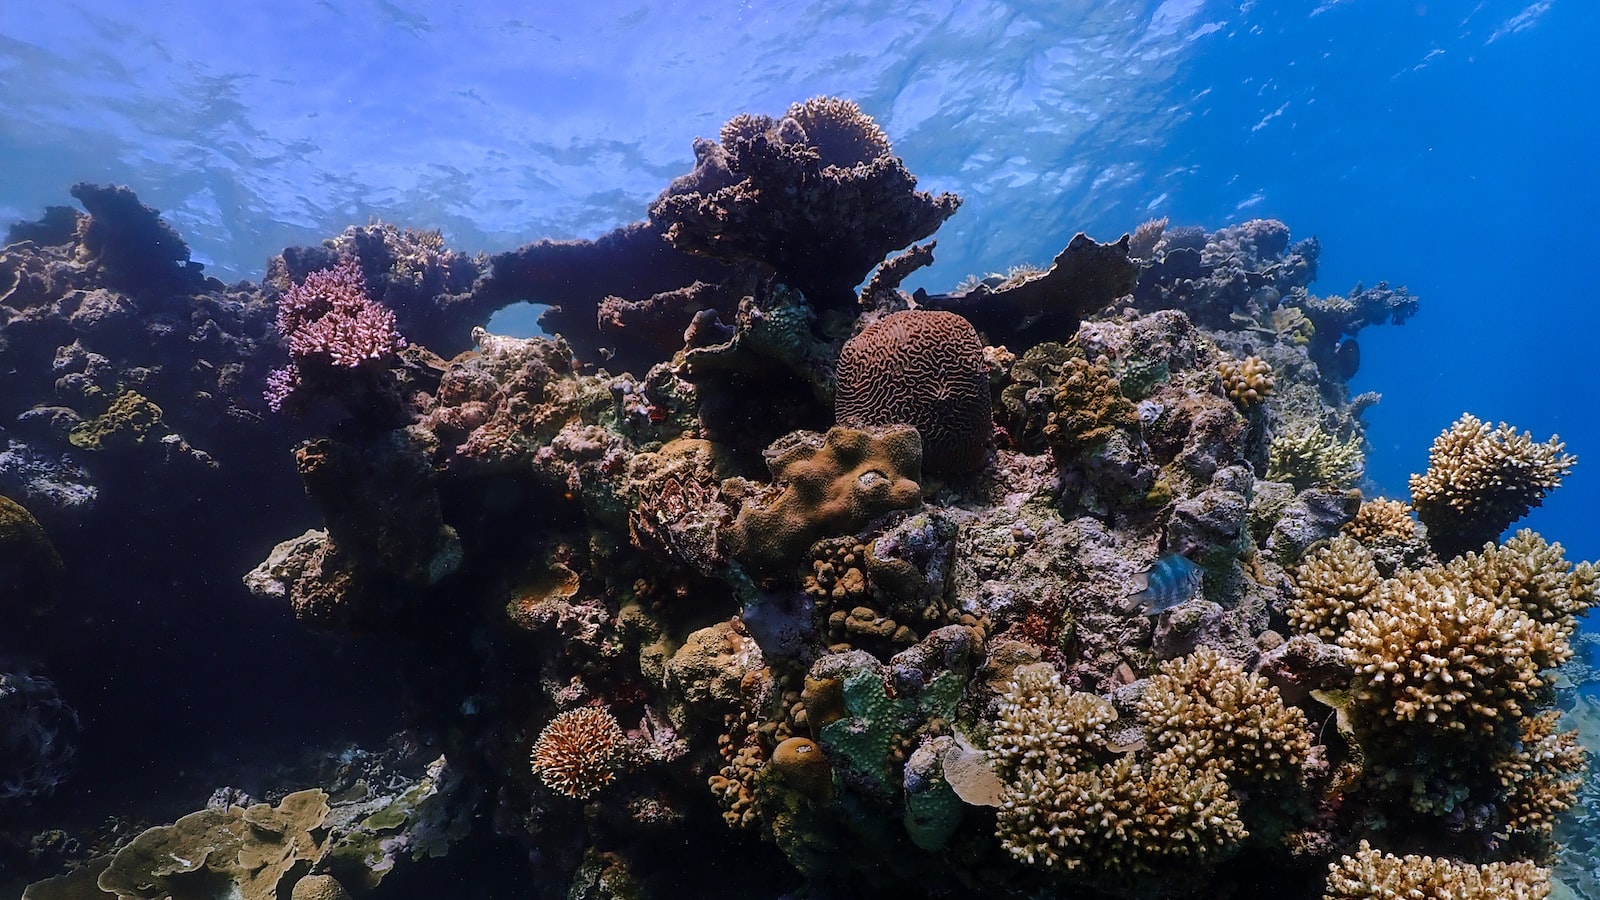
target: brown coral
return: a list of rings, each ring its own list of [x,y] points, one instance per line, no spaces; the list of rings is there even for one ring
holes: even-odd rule
[[[1225,393],[1239,405],[1246,408],[1260,404],[1271,392],[1275,384],[1273,368],[1259,357],[1251,355],[1242,360],[1224,358],[1218,365],[1218,371]]]
[[[856,427],[896,424],[911,424],[922,435],[924,468],[933,473],[962,473],[980,467],[993,432],[987,367],[982,343],[972,325],[958,314],[911,309],[889,315],[863,329],[842,347],[837,364],[836,417],[840,425]]]
[[[584,707],[560,713],[543,729],[533,747],[530,757],[531,770],[550,788],[574,799],[588,799],[614,780],[623,758],[625,739],[617,720],[609,711],[595,707]]]
[[[1576,457],[1563,453],[1565,445],[1554,436],[1544,443],[1534,442],[1529,432],[1518,432],[1503,421],[1495,428],[1467,413],[1435,439],[1430,450],[1428,471],[1410,478],[1413,507],[1428,530],[1429,540],[1441,559],[1447,559],[1496,539],[1511,524],[1541,503],[1545,494],[1557,487],[1576,462]]]
[[[921,440],[916,429],[904,425],[870,430],[836,427],[819,441],[816,435],[801,434],[788,443],[781,441],[768,451],[773,484],[744,503],[729,533],[730,555],[754,570],[771,573],[797,562],[814,542],[824,536],[850,534],[891,510],[910,508],[920,503]]]
[[[1287,610],[1288,621],[1297,633],[1313,635],[1330,642],[1344,631],[1349,613],[1367,606],[1376,593],[1382,580],[1371,553],[1364,545],[1348,535],[1340,535],[1325,546],[1311,553],[1293,575],[1293,598]]]
[[[1330,865],[1325,900],[1388,900],[1392,898],[1413,898],[1417,900],[1543,900],[1551,895],[1550,871],[1527,862],[1493,863],[1478,865],[1446,859],[1412,855],[1397,857],[1372,848],[1366,841],[1362,841],[1355,855],[1342,857],[1339,862]]]
[[[1209,647],[1200,647],[1193,655],[1163,663],[1139,702],[1151,743],[1174,754],[1174,760],[1193,769],[1215,768],[1235,786],[1293,778],[1311,745],[1305,714],[1297,708],[1285,706],[1277,689],[1258,674],[1246,673],[1242,664]]]
[[[1137,433],[1139,426],[1138,413],[1133,404],[1122,395],[1117,381],[1103,362],[1092,363],[1080,356],[1065,361],[1061,368],[1060,380],[1044,435],[1059,462],[1065,463],[1109,440],[1120,429]]]

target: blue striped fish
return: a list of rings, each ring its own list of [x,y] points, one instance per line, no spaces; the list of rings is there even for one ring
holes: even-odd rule
[[[1156,615],[1181,605],[1192,599],[1200,587],[1203,573],[1199,566],[1181,555],[1174,553],[1161,557],[1150,570],[1134,576],[1135,592],[1125,597],[1120,605],[1121,611],[1126,614]]]

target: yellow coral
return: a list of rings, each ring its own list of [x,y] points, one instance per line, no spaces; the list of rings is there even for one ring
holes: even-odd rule
[[[1428,471],[1410,478],[1413,507],[1428,530],[1430,542],[1443,560],[1491,541],[1535,506],[1569,473],[1577,458],[1563,453],[1565,445],[1554,436],[1544,443],[1535,443],[1528,432],[1518,432],[1503,421],[1495,428],[1467,413],[1436,438],[1430,449]]]
[[[1364,470],[1364,460],[1359,435],[1342,441],[1314,424],[1274,437],[1269,446],[1268,480],[1286,482],[1301,490],[1316,486],[1346,488],[1354,484]]]
[[[1271,392],[1275,385],[1273,368],[1259,357],[1253,355],[1241,360],[1225,357],[1217,366],[1225,393],[1236,403],[1247,408],[1261,403]]]
[[[1363,544],[1342,534],[1308,556],[1293,575],[1293,598],[1287,610],[1287,616],[1295,632],[1313,635],[1330,642],[1344,631],[1349,614],[1368,605],[1382,581],[1371,552]]]
[[[1236,786],[1293,778],[1312,743],[1303,711],[1285,706],[1277,689],[1258,674],[1246,673],[1242,664],[1210,647],[1201,647],[1188,657],[1164,662],[1138,703],[1152,745],[1172,752],[1174,761],[1191,768],[1215,768]]]
[[[1550,871],[1527,862],[1491,863],[1480,866],[1446,859],[1412,855],[1397,857],[1374,849],[1364,840],[1354,856],[1345,856],[1331,865],[1324,900],[1513,900],[1543,900],[1551,895]]]

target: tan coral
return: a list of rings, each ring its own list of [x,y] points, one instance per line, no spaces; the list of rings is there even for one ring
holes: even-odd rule
[[[1477,553],[1469,552],[1451,562],[1450,569],[1479,595],[1494,598],[1502,604],[1519,608],[1541,623],[1557,623],[1565,635],[1570,636],[1576,628],[1575,617],[1584,614],[1600,600],[1596,592],[1600,574],[1592,564],[1585,562],[1574,566],[1566,561],[1561,543],[1550,544],[1530,529],[1523,529],[1502,545],[1487,544]]]
[[[1192,769],[1215,768],[1235,786],[1293,779],[1312,744],[1304,712],[1284,704],[1277,688],[1257,673],[1246,673],[1242,664],[1210,647],[1201,647],[1189,656],[1164,662],[1140,699],[1139,706],[1151,745],[1174,753],[1173,760]]]
[[[731,555],[755,571],[774,572],[798,562],[807,549],[819,538],[850,534],[891,510],[912,508],[921,502],[919,485],[922,442],[915,428],[901,425],[869,430],[835,427],[819,442],[804,439],[775,447],[777,453],[768,459],[774,483],[744,503],[728,536]]]
[[[1362,543],[1372,552],[1379,570],[1386,576],[1392,576],[1399,568],[1416,568],[1436,562],[1426,539],[1426,531],[1412,515],[1410,505],[1400,501],[1380,497],[1364,501],[1353,519],[1342,527],[1342,533]]]
[[[1122,393],[1118,382],[1104,361],[1092,363],[1081,357],[1073,356],[1061,366],[1059,386],[1052,400],[1052,410],[1043,432],[1058,461],[1066,463],[1106,442],[1118,429],[1137,434],[1140,425],[1137,409]]]
[[[1357,676],[1352,699],[1370,723],[1419,727],[1438,732],[1458,732],[1479,736],[1497,734],[1503,722],[1512,721],[1535,703],[1544,683],[1540,671],[1563,663],[1572,652],[1558,625],[1537,622],[1521,610],[1476,594],[1450,570],[1438,568],[1404,573],[1383,583],[1369,608],[1349,613],[1347,630],[1338,637],[1338,644],[1350,652]]]
[[[1330,866],[1324,900],[1390,900],[1395,897],[1410,900],[1543,900],[1551,895],[1550,871],[1528,862],[1493,863],[1478,865],[1446,859],[1412,855],[1398,857],[1372,848],[1365,840],[1354,856],[1345,856]]]
[[[1494,764],[1494,773],[1501,785],[1506,813],[1506,829],[1515,832],[1530,832],[1547,837],[1551,835],[1557,818],[1572,806],[1582,785],[1587,768],[1586,749],[1579,743],[1577,731],[1559,731],[1560,713],[1554,710],[1521,719],[1520,736],[1514,751]]]
[[[1225,357],[1217,366],[1225,393],[1238,405],[1247,408],[1259,405],[1271,392],[1275,384],[1273,368],[1259,357],[1252,355],[1240,360]]]
[[[585,707],[561,712],[544,728],[534,745],[530,757],[531,768],[549,788],[575,799],[588,799],[613,781],[623,761],[625,738],[615,717],[607,710],[595,707]]]
[[[1506,528],[1542,502],[1544,496],[1560,484],[1576,462],[1576,457],[1563,453],[1565,446],[1556,436],[1540,444],[1527,432],[1518,432],[1503,421],[1495,428],[1467,413],[1435,439],[1430,449],[1428,471],[1410,478],[1411,501],[1420,520],[1427,526],[1430,541],[1442,560],[1496,539]]]
[[[1330,642],[1344,631],[1349,614],[1368,605],[1376,593],[1382,580],[1371,552],[1361,542],[1342,534],[1307,556],[1293,576],[1293,597],[1287,611],[1289,622],[1297,633],[1313,635]]]

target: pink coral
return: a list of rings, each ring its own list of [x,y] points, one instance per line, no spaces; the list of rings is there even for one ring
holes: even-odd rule
[[[307,366],[318,366],[353,369],[371,361],[385,363],[407,343],[397,331],[394,313],[368,298],[359,263],[348,257],[330,269],[311,273],[299,284],[292,287],[278,300],[275,326],[288,342],[290,364],[269,374],[265,396],[273,411],[279,411],[290,396],[302,387]]]

